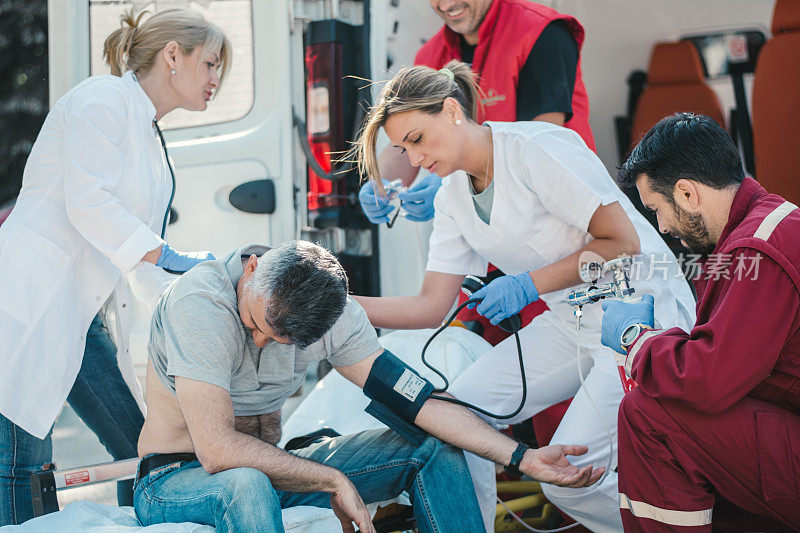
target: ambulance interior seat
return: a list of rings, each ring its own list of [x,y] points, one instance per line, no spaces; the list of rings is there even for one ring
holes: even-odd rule
[[[705,74],[697,48],[689,41],[657,43],[652,50],[646,79],[647,85],[642,89],[645,80],[639,71],[634,72],[628,79],[630,89],[629,106],[635,110],[630,120],[629,135],[622,125],[623,117],[616,120],[621,163],[625,160],[633,148],[650,128],[663,118],[676,112],[691,112],[705,114],[716,120],[721,126],[725,127],[724,113],[717,95],[705,82]],[[635,189],[626,189],[626,193],[634,205],[654,227],[658,228],[657,222],[653,214],[645,210]],[[661,235],[675,254],[686,252],[678,240],[668,235]]]
[[[700,57],[695,46],[689,41],[656,44],[651,54],[647,78],[647,85],[638,100],[632,122],[628,153],[633,148],[649,129],[665,116],[678,112],[692,112],[705,114],[715,119],[721,126],[725,127],[724,112],[716,94],[705,82],[705,77]]]
[[[774,7],[771,30],[772,38],[762,47],[756,66],[753,84],[752,113],[756,178],[768,191],[782,196],[800,206],[800,133],[797,126],[800,121],[800,0],[777,0]]]

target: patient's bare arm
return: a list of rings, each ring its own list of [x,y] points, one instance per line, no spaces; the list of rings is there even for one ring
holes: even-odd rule
[[[220,387],[185,377],[175,376],[175,392],[196,453],[203,468],[211,474],[230,469],[244,467],[257,469],[266,474],[276,489],[297,492],[310,492],[323,491],[331,493],[331,505],[345,530],[353,531],[350,521],[354,521],[360,530],[369,533],[375,533],[370,514],[353,484],[343,473],[333,468],[295,456],[261,440],[261,420],[259,420],[259,439],[237,430],[230,392]],[[242,422],[249,429],[253,428],[252,421]],[[280,415],[274,414],[272,422]]]
[[[413,423],[417,426],[444,441],[497,463],[508,465],[518,444],[516,441],[494,429],[465,407],[432,398],[426,400]],[[596,468],[589,466],[579,468],[568,462],[567,455],[581,455],[589,451],[585,446],[556,445],[526,450],[519,466],[520,471],[530,476],[535,480],[562,486],[577,487],[589,486],[597,481],[604,471],[604,467]],[[375,360],[382,352],[381,350],[352,365],[336,367],[337,371],[350,381],[363,388]]]

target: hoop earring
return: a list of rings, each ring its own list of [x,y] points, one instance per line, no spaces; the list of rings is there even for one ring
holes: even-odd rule
[[[455,124],[456,125],[461,125],[462,123],[463,122],[459,119],[456,119]]]

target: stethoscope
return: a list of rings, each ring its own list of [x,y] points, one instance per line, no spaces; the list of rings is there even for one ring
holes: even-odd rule
[[[168,153],[166,142],[162,132],[155,118],[153,118],[152,123],[155,130],[160,141],[171,178],[172,186],[170,198],[163,218],[161,231],[160,232],[160,238],[164,239],[165,234],[169,219],[169,215],[174,199],[176,188],[176,180],[174,171]],[[131,73],[133,78],[141,88],[141,86],[135,73]]]
[[[170,198],[164,215],[160,235],[162,239],[164,238],[169,216],[174,198],[176,189],[176,180],[174,171],[168,153],[166,142],[162,132],[157,123],[155,117],[153,120],[153,125],[159,138],[170,174],[171,178],[172,186]]]

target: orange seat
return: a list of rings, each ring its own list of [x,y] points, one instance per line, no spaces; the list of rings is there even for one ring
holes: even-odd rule
[[[687,41],[671,43],[659,43],[653,49],[649,64],[648,85],[639,98],[632,124],[630,150],[634,147],[645,133],[661,119],[676,112],[692,112],[708,115],[717,121],[721,126],[725,127],[724,115],[717,94],[706,85],[699,55],[694,45]]]
[[[797,205],[800,200],[800,0],[776,0],[772,21],[772,39],[763,46],[756,64],[753,89],[752,115],[756,178],[768,191],[780,195]]]

